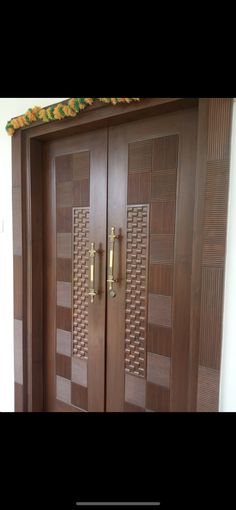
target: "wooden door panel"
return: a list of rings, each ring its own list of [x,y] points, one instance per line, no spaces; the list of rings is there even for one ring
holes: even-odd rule
[[[197,111],[191,110],[140,121],[109,129],[108,202],[108,231],[113,226],[121,233],[117,246],[115,270],[120,279],[116,285],[116,297],[107,300],[107,411],[156,411],[187,410],[187,404],[190,310],[192,245],[193,227],[197,118]],[[118,259],[118,244],[121,250]]]
[[[44,335],[45,355],[45,410],[54,411],[97,411],[104,411],[105,363],[105,316],[106,218],[107,168],[107,134],[106,129],[89,134],[45,144],[44,155],[45,213],[44,217],[45,251],[44,257],[45,331]],[[89,248],[93,241],[97,250],[95,280],[97,294],[92,304],[89,298]]]

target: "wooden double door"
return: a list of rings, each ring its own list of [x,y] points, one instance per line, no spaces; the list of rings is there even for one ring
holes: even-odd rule
[[[196,162],[197,110],[191,109],[144,119],[45,143],[43,156],[44,206],[44,411],[138,411],[184,411],[188,409],[188,390],[192,375],[189,371],[192,253]]]

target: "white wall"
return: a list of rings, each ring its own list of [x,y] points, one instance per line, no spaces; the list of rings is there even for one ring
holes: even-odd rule
[[[29,107],[36,106],[46,106],[67,98],[0,98],[0,323],[1,327],[0,332],[0,411],[14,411],[14,374],[13,351],[13,277],[12,244],[12,210],[11,187],[12,183],[11,178],[11,137],[5,132],[5,125],[10,118],[23,114]]]
[[[231,144],[230,184],[229,191],[228,219],[226,257],[225,282],[224,308],[223,333],[221,371],[220,392],[220,411],[224,411],[231,412],[236,411],[236,100],[235,98],[233,109],[233,120]]]

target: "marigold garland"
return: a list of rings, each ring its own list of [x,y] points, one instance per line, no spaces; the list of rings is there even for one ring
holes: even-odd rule
[[[25,114],[15,118],[13,118],[7,123],[6,128],[7,133],[12,136],[16,130],[22,127],[27,126],[37,121],[49,122],[50,121],[61,120],[67,117],[74,117],[82,110],[91,105],[96,101],[104,103],[116,105],[122,103],[130,103],[134,101],[139,101],[141,98],[70,98],[66,104],[60,103],[54,106],[47,108],[43,108],[36,106],[33,108],[29,108]]]

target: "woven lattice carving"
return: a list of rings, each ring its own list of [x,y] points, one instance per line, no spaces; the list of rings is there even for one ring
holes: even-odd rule
[[[125,371],[134,375],[145,377],[146,342],[147,301],[147,274],[148,252],[148,236],[149,214],[149,205],[135,206],[127,207],[127,230],[126,291],[125,336]]]
[[[73,311],[72,309],[73,317],[73,355],[84,359],[88,359],[88,303],[89,259],[89,208],[74,208],[73,211]]]

